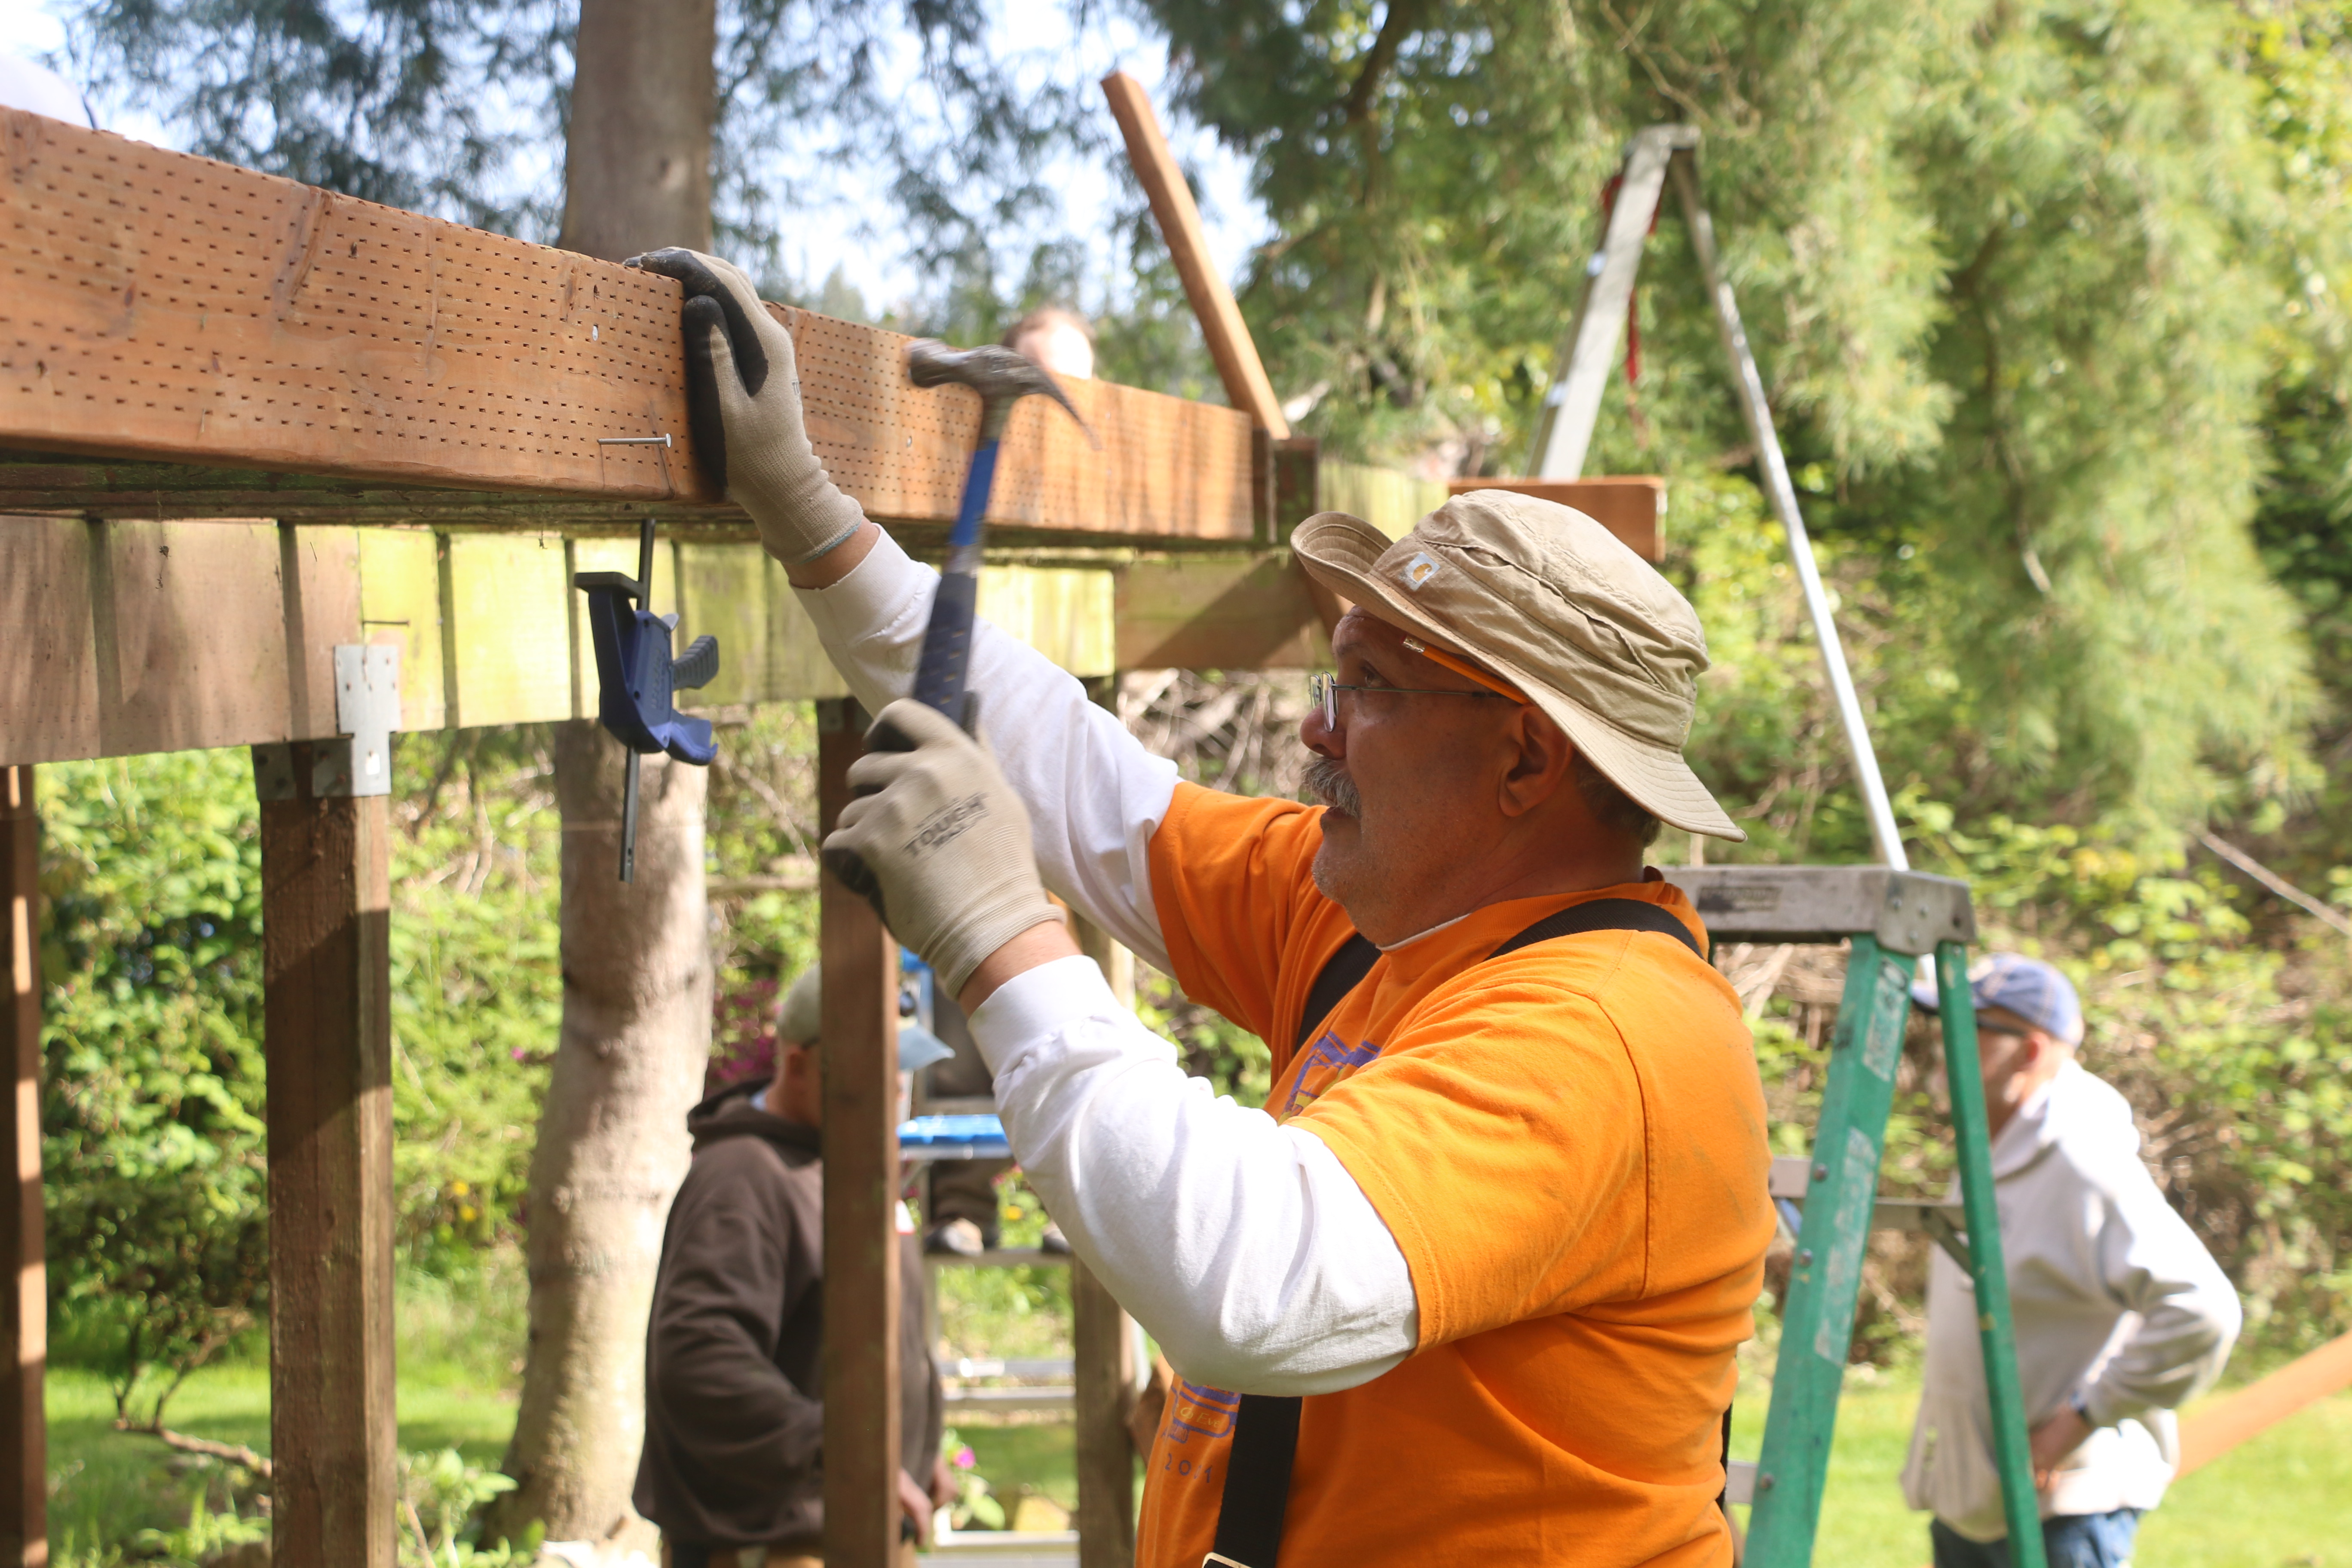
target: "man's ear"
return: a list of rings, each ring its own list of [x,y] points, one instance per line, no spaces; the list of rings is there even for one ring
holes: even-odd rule
[[[1517,755],[1501,782],[1498,803],[1505,816],[1520,816],[1543,805],[1562,790],[1574,790],[1571,765],[1575,752],[1573,743],[1549,717],[1530,704],[1515,710],[1507,740],[1517,748]]]

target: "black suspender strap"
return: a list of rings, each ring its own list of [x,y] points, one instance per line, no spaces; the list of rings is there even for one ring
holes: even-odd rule
[[[1239,1397],[1213,1551],[1203,1561],[1203,1568],[1276,1568],[1302,1410],[1300,1397],[1244,1394]],[[1607,899],[1575,905],[1540,920],[1494,950],[1492,959],[1553,938],[1612,930],[1654,932],[1675,938],[1705,962],[1706,955],[1681,921],[1660,906],[1638,900]],[[1300,1049],[1377,963],[1380,950],[1360,933],[1353,933],[1317,975],[1303,1008],[1293,1049]]]
[[[1705,963],[1706,955],[1682,921],[1659,905],[1638,900],[1608,899],[1589,901],[1564,909],[1533,924],[1496,948],[1489,958],[1505,956],[1530,945],[1564,936],[1612,930],[1624,930],[1653,932],[1675,938]]]
[[[1346,996],[1362,981],[1380,956],[1380,950],[1360,933],[1351,932],[1347,941],[1319,972],[1309,991],[1302,1011],[1294,1043],[1294,1051],[1304,1048],[1317,1026],[1328,1018]]]

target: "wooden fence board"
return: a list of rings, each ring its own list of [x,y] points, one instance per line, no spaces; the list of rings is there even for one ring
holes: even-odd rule
[[[585,257],[517,241],[13,110],[0,113],[0,444],[26,450],[306,473],[399,487],[438,486],[710,508],[736,519],[695,468],[687,420],[676,282]],[[1103,442],[1096,450],[1059,410],[1024,404],[1007,433],[990,519],[1005,526],[1096,534],[1247,542],[1255,531],[1250,421],[1235,411],[1093,381],[1069,390]],[[906,381],[901,334],[772,306],[797,338],[811,437],[831,472],[878,518],[942,524],[952,518],[979,413],[967,388],[918,389]],[[160,510],[141,473],[108,475],[67,463],[49,478],[84,492],[98,482]],[[600,447],[598,438],[659,435],[673,447]],[[16,505],[61,504],[37,484],[14,486]]]
[[[439,729],[446,722],[446,696],[442,643],[439,552],[435,534],[422,530],[358,529],[358,563],[362,600],[360,641],[394,645],[400,649],[401,729],[407,731]]]
[[[2352,1335],[2347,1333],[2248,1385],[2211,1401],[2180,1422],[2180,1458],[2177,1473],[2183,1478],[2313,1404],[2352,1385]]]
[[[357,529],[345,527],[281,527],[278,530],[284,604],[289,735],[321,736],[338,732],[333,647],[362,641]]]
[[[450,538],[446,552],[443,636],[448,697],[447,723],[455,728],[512,724],[570,717],[572,702],[573,621],[564,546],[560,539],[479,535]],[[635,573],[634,547],[626,570]]]
[[[98,713],[97,662],[90,610],[90,529],[77,519],[0,518],[0,621],[11,651],[0,662],[0,765],[102,755]]]
[[[572,572],[636,569],[635,539],[438,533],[425,530],[213,521],[0,518],[0,622],[26,654],[0,661],[0,765],[322,737],[334,732],[331,647],[361,640],[401,648],[402,728],[410,731],[593,717],[597,684]],[[1092,678],[1123,668],[1275,668],[1328,663],[1328,652],[1297,572],[1279,556],[1134,561],[1121,565],[993,565],[983,572],[981,612],[1073,674]],[[755,543],[666,540],[656,556],[655,608],[681,614],[681,636],[718,635],[721,645],[720,679],[693,699],[699,708],[846,695],[781,570]]]
[[[196,525],[124,521],[100,525],[105,542],[92,551],[100,725],[107,755],[279,741],[289,735],[291,719],[278,529],[273,523],[213,522]]]
[[[1177,560],[1135,563],[1119,571],[1112,618],[1116,638],[1116,668],[1324,668],[1330,661],[1329,645],[1302,570],[1285,556],[1255,556],[1238,560]]]
[[[719,673],[710,685],[687,697],[688,701],[711,707],[761,701],[768,687],[770,617],[768,557],[757,545],[681,544],[677,552],[680,607],[679,640],[709,634],[719,640]]]

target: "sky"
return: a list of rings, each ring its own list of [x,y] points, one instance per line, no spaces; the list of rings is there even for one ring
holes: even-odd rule
[[[1248,163],[1200,131],[1167,123],[1164,50],[1129,18],[1098,15],[1084,30],[1073,29],[1062,6],[1008,2],[1019,11],[1017,47],[1067,81],[1092,83],[1114,68],[1126,69],[1150,90],[1178,155],[1197,175],[1207,242],[1220,270],[1237,283],[1252,248],[1271,237],[1271,226],[1247,189]],[[810,288],[839,268],[876,309],[919,297],[925,280],[906,262],[907,237],[887,202],[860,199],[855,169],[794,171],[810,204],[789,226],[783,250],[791,274]],[[1122,173],[1109,162],[1065,156],[1049,170],[1049,183],[1064,192],[1060,232],[1089,237],[1094,259],[1088,277],[1108,277],[1112,258],[1103,224],[1115,206]],[[68,0],[0,0],[0,50],[34,58],[62,47]],[[169,147],[174,144],[171,131],[151,114],[131,110],[101,113],[103,128]],[[1031,243],[1048,235],[1034,229],[1008,237],[1001,251],[1004,275],[1017,277]],[[998,30],[1003,42],[1015,42],[1000,12]]]

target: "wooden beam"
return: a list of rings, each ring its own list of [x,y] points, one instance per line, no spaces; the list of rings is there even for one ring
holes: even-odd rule
[[[898,1479],[901,1468],[898,1195],[896,950],[871,905],[826,871],[820,879],[821,1048],[824,1107],[824,1563],[831,1568],[897,1568],[900,1534]],[[820,830],[829,833],[850,797],[846,771],[862,751],[866,717],[854,700],[845,699],[818,705]]]
[[[1328,640],[1304,572],[1285,555],[1262,555],[1238,559],[1136,562],[1118,570],[1112,622],[1117,635],[1117,667],[1122,669],[1321,668],[1330,661]]]
[[[1459,479],[1448,481],[1448,490],[1455,496],[1475,489],[1501,489],[1553,500],[1590,515],[1646,560],[1655,563],[1663,558],[1666,498],[1664,479],[1653,476],[1627,476],[1564,480],[1532,479]]]
[[[33,767],[0,767],[0,1059],[12,1072],[13,1092],[7,1115],[0,1123],[0,1159],[14,1183],[0,1205],[0,1265],[11,1277],[0,1302],[0,1568],[45,1568],[48,1561],[46,1518],[47,1452],[44,1394],[47,1313],[40,1129],[41,1023],[38,952],[38,823]]]
[[[1253,422],[1277,441],[1289,438],[1291,431],[1232,292],[1209,255],[1198,208],[1142,86],[1124,72],[1113,72],[1100,83],[1124,137],[1132,164],[1149,200],[1233,406],[1247,413]]]
[[[393,1326],[394,1193],[393,1189],[387,797],[312,798],[310,744],[292,745],[289,799],[264,799],[260,808],[270,1227],[271,1442],[274,1463],[273,1560],[284,1563],[394,1568],[397,1474]]]
[[[2352,1386],[2352,1333],[2331,1342],[2246,1386],[2214,1400],[2180,1422],[2180,1458],[2176,1475],[2183,1478],[2313,1404]]]
[[[0,445],[35,451],[312,474],[424,496],[430,486],[709,510],[740,521],[696,468],[687,421],[676,282],[12,110],[0,111],[0,264],[12,284],[0,297]],[[1067,535],[1250,540],[1255,530],[1251,426],[1244,414],[1093,381],[1067,390],[1102,442],[1098,451],[1057,411],[1024,403],[1005,435],[990,521]],[[829,472],[877,518],[943,523],[952,519],[978,420],[978,400],[966,388],[916,389],[906,380],[901,334],[771,305],[795,339],[810,435]],[[39,510],[74,502],[27,486],[9,504]],[[672,446],[606,446],[600,438],[663,436]],[[58,476],[86,495],[89,475]]]

